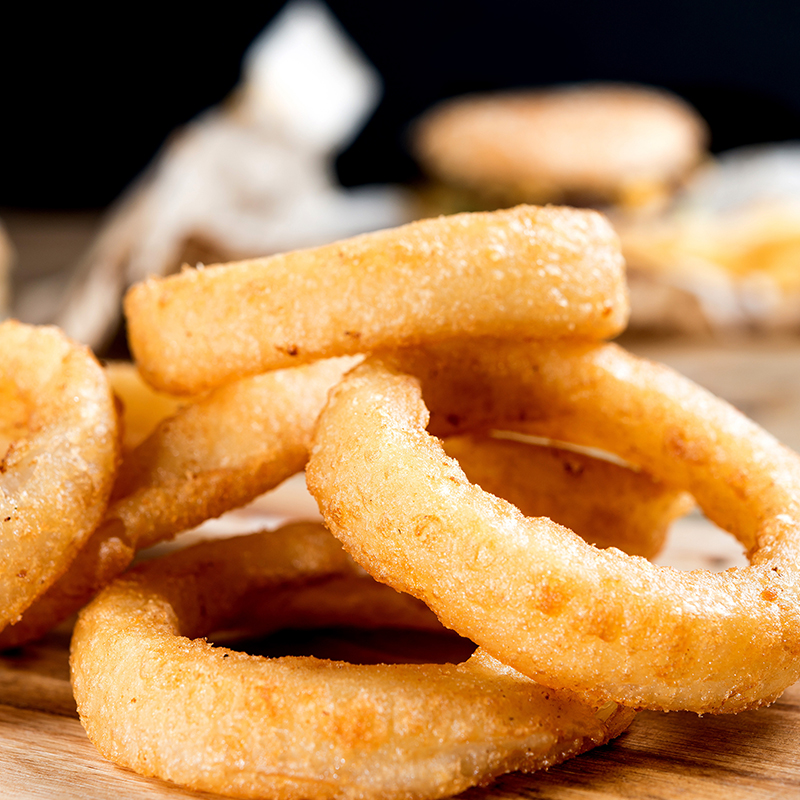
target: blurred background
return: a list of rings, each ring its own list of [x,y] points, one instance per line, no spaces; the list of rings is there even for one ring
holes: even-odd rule
[[[419,174],[404,142],[407,123],[438,100],[465,92],[593,79],[642,82],[670,88],[691,102],[711,126],[711,149],[717,152],[745,144],[793,139],[800,136],[800,60],[796,46],[800,27],[800,4],[789,1],[685,0],[546,3],[505,0],[369,2],[330,0],[329,7],[383,78],[384,90],[380,104],[355,140],[337,157],[336,167],[343,184],[408,181]],[[284,5],[280,1],[222,7],[213,13],[169,14],[130,10],[118,21],[65,5],[42,14],[34,5],[14,4],[0,56],[3,80],[5,157],[0,182],[0,207],[39,209],[94,209],[106,207],[148,163],[170,132],[228,95],[239,79],[243,52]]]

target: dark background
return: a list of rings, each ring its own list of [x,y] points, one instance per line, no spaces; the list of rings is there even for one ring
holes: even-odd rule
[[[551,3],[465,0],[453,2],[331,0],[329,6],[385,79],[383,103],[360,136],[336,162],[344,184],[413,180],[417,171],[404,146],[406,124],[436,100],[462,92],[587,79],[638,81],[668,87],[692,102],[710,123],[715,152],[750,143],[800,138],[800,2],[722,2],[718,0],[685,0]],[[38,4],[6,15],[0,65],[3,87],[1,122],[0,207],[49,209],[99,208],[107,205],[148,162],[171,130],[224,97],[237,82],[242,52],[282,6],[280,1],[248,5],[222,4],[212,15],[193,5],[174,17],[132,5],[109,7],[106,18],[68,6],[44,12]]]

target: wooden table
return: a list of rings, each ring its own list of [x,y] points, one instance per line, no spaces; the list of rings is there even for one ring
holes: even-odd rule
[[[641,713],[629,730],[613,743],[539,775],[509,775],[488,789],[468,791],[469,798],[646,798],[650,800],[686,798],[759,798],[800,797],[800,688],[797,684],[773,707],[734,716],[698,716],[686,713]],[[207,796],[188,792],[154,779],[143,778],[104,761],[87,740],[77,718],[69,682],[68,661],[69,629],[65,626],[34,646],[0,656],[0,798],[77,798],[81,800],[196,797]],[[665,361],[734,403],[794,448],[800,450],[800,341],[790,337],[755,341],[697,342],[627,338],[624,343],[636,352]],[[697,515],[677,525],[661,562],[685,568],[702,567],[718,569],[741,561],[740,548],[731,538],[714,530]],[[309,507],[294,484],[272,502],[282,516]]]

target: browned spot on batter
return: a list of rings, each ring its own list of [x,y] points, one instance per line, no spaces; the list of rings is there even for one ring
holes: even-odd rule
[[[534,604],[536,609],[547,615],[555,615],[561,610],[566,601],[565,595],[553,586],[545,586],[540,588],[534,600]]]
[[[414,525],[413,533],[420,543],[426,543],[431,539],[435,539],[437,529],[439,526],[439,518],[433,515],[425,515],[416,519]]]
[[[340,505],[331,503],[325,508],[325,512],[329,525],[336,526],[341,526],[344,521],[344,516]]]
[[[671,428],[667,430],[665,438],[665,447],[668,453],[682,460],[694,463],[702,463],[706,458],[705,448],[701,442],[686,438],[681,430],[677,428]]]
[[[571,458],[567,455],[562,455],[562,465],[564,470],[569,474],[575,475],[577,476],[582,474],[586,466],[577,459]]]

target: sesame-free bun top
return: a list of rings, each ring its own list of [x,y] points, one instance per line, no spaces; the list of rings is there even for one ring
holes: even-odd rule
[[[634,205],[675,187],[704,157],[708,138],[707,126],[694,109],[673,94],[649,87],[607,83],[588,83],[538,89],[467,95],[442,102],[425,113],[412,128],[412,148],[424,170],[440,181],[504,200],[532,202],[625,203]]]

